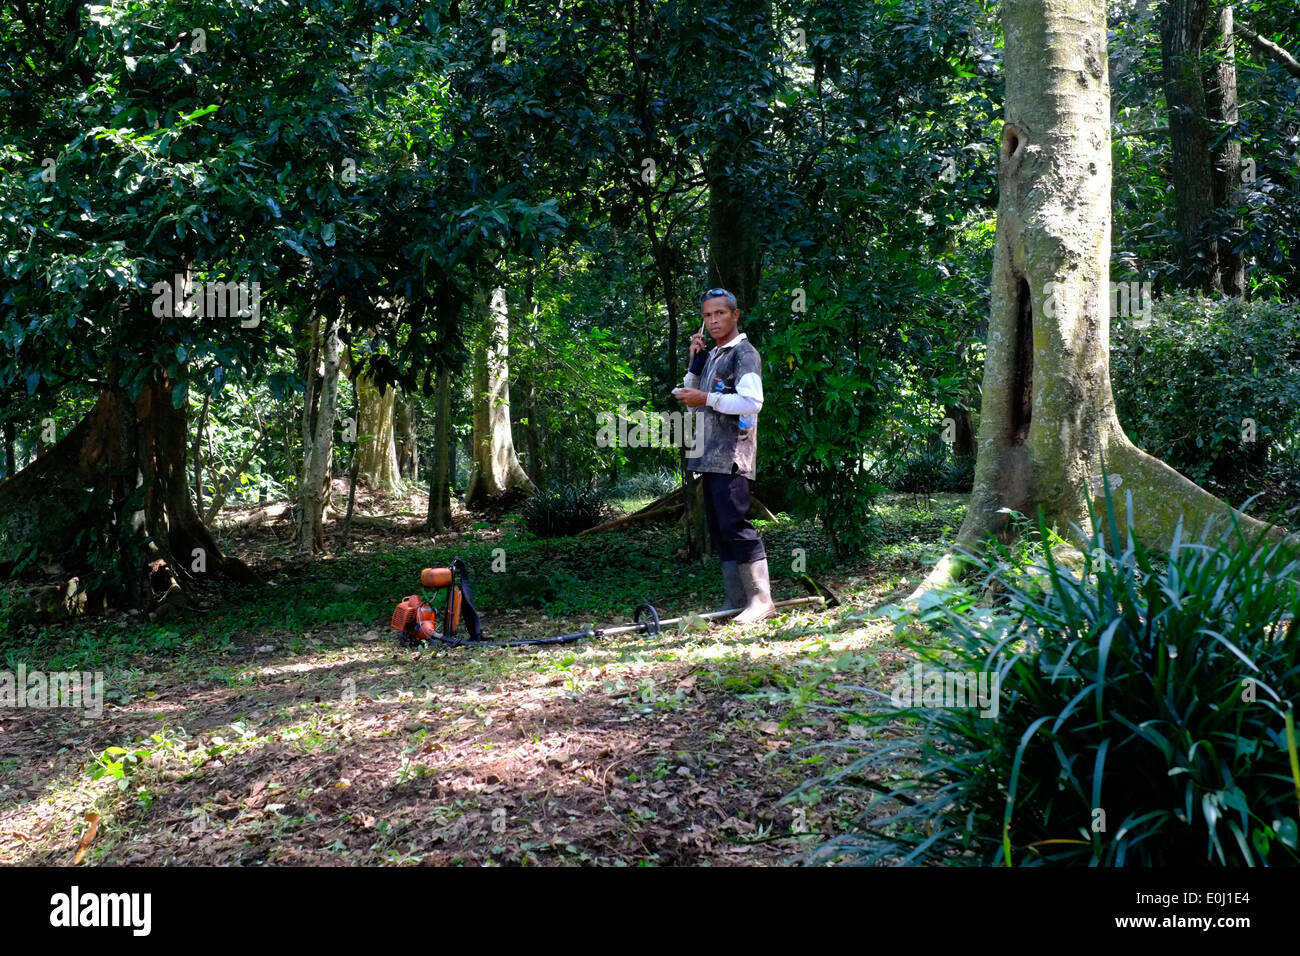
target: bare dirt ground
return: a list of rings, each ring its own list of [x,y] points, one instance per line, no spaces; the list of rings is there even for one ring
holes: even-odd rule
[[[241,632],[223,646],[139,656],[109,673],[109,697],[98,719],[67,710],[0,711],[0,863],[147,865],[405,864],[532,865],[757,865],[790,862],[847,826],[870,802],[868,790],[817,785],[823,773],[851,762],[866,738],[879,735],[862,721],[905,664],[888,623],[863,619],[861,610],[900,593],[901,575],[920,571],[920,564],[900,559],[828,579],[846,598],[845,607],[799,609],[747,630],[731,626],[617,637],[541,649],[401,649],[382,622]],[[541,612],[514,610],[486,613],[488,632],[541,636],[557,629]],[[243,544],[268,562],[287,531],[262,526]]]
[[[401,651],[382,632],[315,634],[307,654],[244,647],[234,662],[213,666],[159,663],[135,676],[136,697],[91,722],[69,712],[25,711],[3,723],[4,783],[0,785],[0,863],[70,864],[94,814],[100,818],[87,861],[112,864],[215,864],[448,863],[753,864],[781,862],[836,830],[866,803],[861,792],[819,793],[782,805],[781,798],[821,769],[851,759],[863,696],[848,685],[883,685],[884,671],[896,669],[877,625],[836,630],[832,614],[802,613],[763,633],[742,635],[737,628],[608,641],[579,648]],[[115,744],[122,775],[91,778],[96,756]]]

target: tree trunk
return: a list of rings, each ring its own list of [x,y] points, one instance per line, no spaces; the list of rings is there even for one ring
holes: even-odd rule
[[[417,407],[413,401],[398,393],[396,398],[395,415],[396,450],[399,475],[414,482],[420,481],[419,462],[419,437]]]
[[[309,385],[307,402],[304,407],[304,439],[302,476],[299,486],[299,524],[298,547],[303,552],[318,552],[324,550],[324,513],[328,500],[341,346],[339,331],[342,307],[331,309],[325,322],[321,348],[323,363],[318,389]],[[309,383],[317,377],[314,367],[309,376]]]
[[[1241,296],[1245,289],[1245,271],[1244,256],[1233,248],[1240,242],[1245,225],[1238,209],[1241,168],[1241,147],[1237,126],[1239,120],[1232,6],[1225,6],[1219,11],[1215,31],[1218,56],[1206,79],[1207,114],[1212,126],[1215,138],[1226,136],[1212,151],[1213,195],[1215,206],[1223,220],[1227,238],[1218,243],[1219,283],[1225,294]]]
[[[949,404],[944,407],[944,417],[953,420],[953,430],[951,446],[952,452],[956,457],[970,457],[976,454],[976,447],[972,412],[968,409]]]
[[[12,420],[6,420],[3,427],[4,450],[6,471],[5,478],[11,477],[17,473],[15,457],[15,429]]]
[[[1105,6],[1102,0],[1074,0],[1047,4],[1039,0],[1009,0],[1005,6],[1006,119],[1000,149],[999,198],[989,333],[974,488],[957,541],[958,549],[977,552],[989,535],[1010,539],[1006,507],[1033,517],[1041,506],[1048,524],[1064,537],[1080,540],[1073,527],[1090,530],[1089,508],[1103,512],[1103,461],[1119,508],[1115,519],[1125,534],[1124,495],[1133,495],[1133,530],[1149,547],[1168,547],[1180,518],[1188,535],[1198,536],[1212,517],[1224,528],[1231,508],[1130,442],[1117,421],[1109,376],[1110,138]],[[961,561],[950,554],[915,592],[941,584],[961,569]],[[1246,533],[1268,527],[1242,515]]]
[[[437,408],[434,443],[434,465],[430,479],[430,487],[428,507],[428,531],[433,532],[442,531],[450,526],[450,478],[452,461],[450,435],[450,372],[443,366],[437,374]]]
[[[354,518],[356,491],[360,461],[360,450],[355,442],[352,448],[348,472],[348,500],[345,515],[337,539],[337,549],[341,552],[348,548],[350,533]],[[356,422],[361,420],[361,394],[354,384],[353,395],[352,421]],[[349,370],[355,368],[350,344],[347,353]]]
[[[732,132],[742,145],[734,149],[717,149],[711,158],[709,166],[709,244],[707,280],[709,288],[722,287],[733,293],[743,316],[757,304],[762,270],[762,251],[754,222],[755,197],[740,171],[755,152],[750,130],[745,126]]]
[[[373,491],[391,495],[399,491],[399,473],[396,444],[395,421],[397,390],[391,387],[381,391],[365,376],[359,374],[354,380],[360,407],[358,430],[359,451],[360,455],[358,473]]]
[[[194,435],[192,453],[193,463],[195,509],[200,514],[204,514],[202,480],[202,456],[203,440],[207,422],[210,405],[210,395],[205,394],[200,419]]]
[[[103,564],[90,565],[91,552],[109,547],[117,558],[117,573],[94,586],[98,599],[145,608],[153,591],[186,584],[216,574],[248,584],[257,580],[242,562],[223,553],[196,512],[187,479],[187,410],[174,407],[172,384],[163,373],[133,401],[121,387],[102,390],[94,407],[70,432],[27,467],[0,485],[0,564],[10,563],[32,547],[62,564],[67,572],[85,574],[91,583]],[[110,369],[109,380],[116,381],[118,372]]]
[[[530,494],[536,489],[518,460],[511,430],[508,373],[508,319],[505,290],[497,287],[492,293],[475,350],[473,412],[474,468],[467,492],[467,502],[473,508],[518,489]]]
[[[525,313],[528,317],[528,330],[533,357],[525,379],[520,383],[524,390],[525,435],[529,464],[528,473],[535,486],[541,487],[545,484],[544,464],[540,437],[539,412],[536,400],[536,342],[534,337],[536,330],[537,308],[534,297],[534,273],[530,268],[525,290]]]
[[[1218,242],[1205,236],[1205,227],[1215,208],[1213,184],[1214,168],[1210,151],[1211,139],[1201,65],[1208,0],[1167,0],[1162,26],[1162,69],[1169,120],[1176,221],[1179,235],[1177,255],[1179,266],[1178,281],[1185,287],[1211,292],[1221,291]]]

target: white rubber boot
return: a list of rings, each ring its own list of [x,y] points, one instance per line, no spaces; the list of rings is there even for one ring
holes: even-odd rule
[[[738,562],[723,560],[721,564],[725,591],[725,602],[719,610],[732,610],[746,608],[746,591],[740,575]]]
[[[732,620],[737,623],[748,624],[763,620],[771,616],[776,612],[771,596],[768,563],[764,558],[757,561],[739,565],[739,571],[748,599],[748,606]]]

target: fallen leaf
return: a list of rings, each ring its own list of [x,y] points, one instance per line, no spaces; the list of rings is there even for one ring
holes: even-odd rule
[[[79,864],[82,860],[90,844],[93,840],[97,832],[101,818],[99,814],[94,812],[88,812],[84,818],[90,822],[90,826],[81,840],[74,859],[74,865]]]

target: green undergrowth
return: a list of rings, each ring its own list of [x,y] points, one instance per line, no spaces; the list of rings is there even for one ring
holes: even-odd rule
[[[419,570],[461,556],[471,569],[474,601],[484,615],[489,639],[521,636],[500,631],[517,626],[519,613],[544,619],[533,636],[627,619],[637,605],[646,600],[668,615],[714,609],[722,595],[715,556],[691,564],[680,558],[681,532],[675,525],[643,527],[623,532],[541,540],[523,531],[507,517],[504,533],[482,522],[449,546],[413,543],[376,550],[357,550],[323,559],[286,556],[274,567],[259,569],[265,583],[253,588],[211,586],[196,593],[205,610],[158,622],[117,614],[9,632],[0,646],[0,665],[6,668],[80,669],[129,666],[141,658],[237,659],[266,644],[293,653],[346,644],[371,631],[385,636],[393,606],[408,594],[419,593]],[[962,506],[959,496],[895,496],[880,503],[881,521],[870,542],[865,564],[835,566],[824,532],[814,522],[796,522],[783,515],[775,522],[756,522],[767,549],[777,599],[805,593],[795,579],[802,571],[819,578],[869,567],[875,559],[923,563],[940,554],[960,522]],[[510,621],[493,620],[500,614],[510,615]]]

